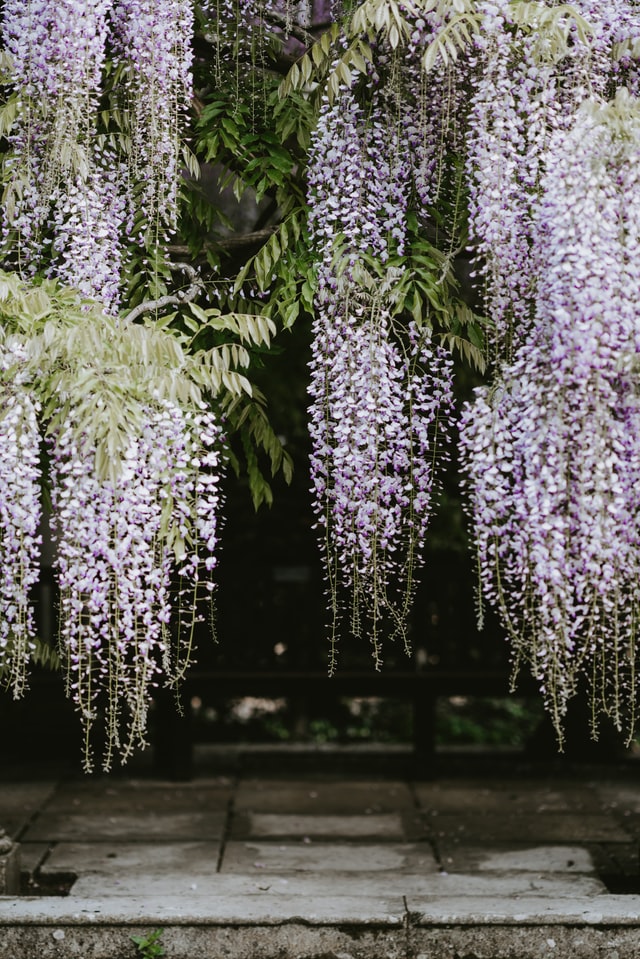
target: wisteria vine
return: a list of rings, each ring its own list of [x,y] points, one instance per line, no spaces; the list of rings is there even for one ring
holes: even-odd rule
[[[562,742],[562,725],[569,701],[582,685],[589,691],[595,720],[603,712],[631,737],[635,719],[635,657],[640,605],[640,546],[638,502],[640,483],[640,409],[633,360],[640,346],[640,177],[636,161],[640,147],[640,106],[622,89],[611,103],[584,102],[568,130],[558,130],[550,140],[541,198],[535,218],[534,257],[538,278],[534,324],[494,386],[482,389],[463,415],[462,444],[484,595],[497,605],[514,646],[516,662],[525,661],[535,674]]]
[[[77,705],[85,731],[85,767],[92,768],[91,729],[101,710],[105,715],[105,768],[111,768],[115,751],[124,762],[134,747],[144,743],[150,692],[159,682],[176,682],[190,659],[195,607],[214,587],[210,576],[217,562],[221,429],[210,414],[189,414],[167,402],[147,408],[143,430],[126,450],[117,483],[96,473],[94,445],[80,447],[72,419],[51,439],[52,522],[60,597],[60,647],[64,652],[67,692]],[[184,613],[172,622],[173,592],[190,593],[176,598]]]
[[[375,108],[366,121],[352,90],[345,90],[335,104],[324,103],[315,137],[310,168],[311,229],[316,248],[324,254],[319,267],[313,342],[310,425],[313,448],[311,464],[315,510],[331,608],[331,671],[337,667],[337,639],[345,621],[354,635],[368,634],[377,668],[382,664],[382,633],[406,637],[406,621],[436,487],[436,446],[445,447],[451,401],[451,365],[444,352],[432,343],[430,329],[396,321],[390,307],[389,284],[369,272],[373,260],[385,265],[391,252],[404,249],[409,176],[409,165],[400,140],[387,130]]]
[[[103,730],[102,767],[110,769],[116,758],[125,762],[135,747],[145,744],[148,707],[156,685],[178,686],[192,657],[196,624],[209,613],[219,546],[226,441],[219,418],[205,401],[212,388],[211,375],[189,366],[177,340],[169,335],[107,317],[97,304],[53,283],[31,288],[11,274],[0,273],[0,439],[4,452],[0,469],[0,555],[5,569],[0,590],[0,675],[16,698],[25,692],[31,662],[50,662],[51,653],[36,635],[31,593],[40,576],[41,525],[48,524],[52,532],[54,573],[60,591],[58,650],[69,697],[75,702],[85,735],[84,762],[87,771],[94,766],[94,726]],[[124,356],[132,360],[124,381],[118,372]],[[43,491],[49,492],[50,507],[43,508]],[[85,341],[94,353],[88,360]]]
[[[7,0],[3,10],[2,39],[9,59],[16,115],[9,133],[10,152],[4,164],[8,184],[3,201],[4,260],[27,277],[41,270],[100,299],[114,313],[119,306],[123,283],[122,270],[128,243],[155,250],[175,231],[183,129],[192,94],[191,47],[194,8],[190,0],[29,0]],[[102,99],[108,100],[110,121],[103,121]],[[108,87],[106,74],[117,76],[117,84]],[[107,51],[112,59],[107,72]]]

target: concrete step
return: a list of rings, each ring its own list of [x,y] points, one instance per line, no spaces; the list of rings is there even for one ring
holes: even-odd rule
[[[189,783],[167,783],[146,778],[98,777],[92,780],[66,776],[0,783],[0,824],[20,847],[23,871],[41,884],[42,896],[0,896],[0,959],[136,959],[140,954],[131,938],[159,931],[167,959],[640,959],[640,902],[639,889],[640,792],[635,771],[621,778],[591,773],[585,777],[456,776],[429,783],[340,775],[204,775]]]
[[[144,936],[157,929],[162,929],[161,941],[168,959],[409,959],[621,959],[640,959],[640,901],[637,897],[601,896],[550,899],[547,895],[512,895],[508,898],[492,895],[398,896],[390,883],[386,897],[367,895],[339,895],[288,896],[268,890],[252,893],[235,885],[222,894],[153,897],[25,899],[0,902],[0,959],[133,959],[137,954],[131,936]]]

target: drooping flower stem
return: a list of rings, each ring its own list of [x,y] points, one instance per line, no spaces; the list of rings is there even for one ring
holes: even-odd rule
[[[451,403],[451,369],[443,351],[431,345],[431,330],[394,317],[391,293],[393,282],[384,274],[390,253],[404,250],[410,168],[395,125],[385,130],[380,120],[381,98],[366,119],[352,90],[345,90],[335,105],[325,101],[315,138],[310,174],[311,222],[314,240],[323,257],[319,266],[314,329],[311,392],[312,471],[316,516],[326,573],[330,608],[331,672],[336,668],[338,638],[343,627],[369,637],[376,669],[382,665],[382,637],[400,635],[406,643],[406,624],[425,528],[431,513],[436,471],[432,469],[437,418],[446,419]]]
[[[218,418],[203,402],[213,384],[205,366],[187,360],[173,334],[107,317],[96,303],[49,283],[30,289],[14,276],[0,273],[0,434],[5,452],[0,469],[0,556],[7,569],[0,585],[0,673],[17,697],[25,691],[29,666],[39,653],[29,592],[39,575],[42,485],[50,492],[54,574],[60,591],[58,643],[67,692],[76,705],[85,734],[85,768],[93,768],[93,732],[97,725],[104,728],[103,768],[110,768],[116,756],[125,762],[135,747],[145,743],[148,706],[154,686],[179,684],[191,659],[195,623],[200,621],[210,600],[217,557],[221,505],[220,482],[224,467],[224,442]]]
[[[636,161],[640,147],[640,107],[623,89],[610,104],[584,103],[569,130],[558,130],[550,141],[534,229],[534,261],[538,270],[534,324],[493,388],[483,389],[463,416],[462,444],[484,592],[498,607],[514,645],[516,661],[528,663],[538,681],[560,737],[568,702],[582,683],[588,688],[594,715],[606,714],[631,737],[634,723],[636,638],[640,613],[640,542],[638,519],[640,468],[638,389],[632,363],[640,345],[640,270],[640,178]]]
[[[21,362],[24,356],[19,344],[0,344],[0,442],[3,452],[0,458],[0,567],[3,571],[0,595],[0,669],[15,698],[21,696],[26,686],[27,669],[34,647],[34,621],[29,592],[39,578],[40,535],[39,524],[41,514],[39,481],[40,435],[37,415],[40,407],[26,386],[20,373]]]
[[[192,58],[193,4],[186,0],[6,0],[2,30],[3,41],[11,60],[11,82],[17,98],[17,115],[9,135],[11,151],[5,162],[7,185],[3,204],[4,262],[28,277],[42,271],[102,300],[115,313],[121,300],[127,246],[143,246],[153,262],[176,227],[182,136],[192,91],[191,64]],[[107,49],[112,58],[107,69]]]

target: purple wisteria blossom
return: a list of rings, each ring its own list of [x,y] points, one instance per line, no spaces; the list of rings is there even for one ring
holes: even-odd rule
[[[108,151],[96,152],[88,171],[82,176],[77,174],[55,192],[50,222],[54,230],[48,274],[79,290],[83,295],[99,299],[111,314],[117,313],[120,297],[121,272],[123,263],[123,251],[120,241],[120,232],[127,216],[127,203],[122,190],[122,183],[126,176],[116,156]]]
[[[627,0],[614,0],[610,4],[600,0],[598,7],[599,21],[602,25],[603,43],[609,42],[613,56],[613,71],[617,86],[625,86],[634,97],[640,96],[640,60],[638,56],[637,38],[640,34],[640,10],[636,4]],[[585,16],[590,16],[586,9]],[[583,5],[588,0],[582,0]]]
[[[11,59],[14,85],[20,96],[20,109],[9,139],[13,152],[9,165],[11,175],[8,196],[5,201],[6,228],[17,232],[23,266],[32,260],[36,269],[41,252],[41,233],[46,224],[51,198],[70,174],[84,176],[90,163],[106,48],[107,16],[112,0],[35,0],[26,4],[20,0],[7,0],[4,6],[3,40]]]
[[[6,0],[2,36],[11,59],[13,87],[20,97],[17,118],[8,137],[11,149],[5,165],[8,183],[4,199],[3,239],[12,264],[25,276],[42,270],[104,301],[110,310],[117,311],[123,262],[122,241],[135,230],[135,241],[158,246],[175,227],[181,143],[180,134],[191,98],[193,4],[188,0],[35,0],[26,4],[19,0]],[[120,72],[114,95],[120,97],[118,108],[124,129],[121,136],[99,135],[98,114],[104,86],[107,46]]]
[[[170,682],[182,675],[191,650],[189,623],[181,644],[170,640],[173,583],[176,576],[183,585],[179,604],[181,619],[196,616],[196,602],[209,592],[218,543],[220,454],[220,429],[209,413],[189,414],[166,402],[149,406],[144,427],[125,453],[117,482],[101,477],[95,469],[95,447],[80,444],[72,417],[52,441],[52,526],[56,548],[56,567],[60,590],[60,643],[65,662],[68,691],[77,705],[85,732],[85,767],[90,770],[93,760],[89,734],[101,708],[106,709],[106,742],[103,765],[109,769],[116,751],[124,762],[136,745],[144,744],[149,701],[152,688],[159,683],[162,672]]]
[[[48,433],[55,564],[60,590],[59,642],[68,691],[76,703],[85,731],[85,767],[93,766],[90,732],[98,715],[106,717],[104,767],[109,769],[117,752],[124,761],[144,739],[150,691],[162,678],[177,683],[188,665],[201,600],[210,600],[217,551],[220,508],[221,430],[214,416],[198,405],[196,386],[182,405],[161,399],[151,386],[138,423],[123,419],[114,395],[127,397],[127,355],[114,351],[115,378],[108,360],[95,376],[87,403],[95,403],[95,421],[88,423],[87,410],[69,400],[78,386],[92,379],[92,356],[74,366],[86,324],[108,348],[115,329],[107,321],[119,309],[124,235],[131,235],[135,216],[137,237],[155,250],[175,224],[181,126],[190,100],[193,5],[189,0],[31,0],[27,3],[6,0],[2,36],[9,57],[17,116],[9,134],[2,230],[8,262],[21,276],[42,273],[77,290],[79,298],[48,284],[15,293],[6,321],[21,330],[23,355],[6,339],[0,351],[0,433],[7,448],[0,469],[0,556],[5,572],[0,590],[0,667],[18,695],[22,691],[34,636],[28,592],[38,577],[38,549],[40,424]],[[129,436],[123,456],[98,440],[105,422],[111,436]],[[49,340],[36,360],[45,315]],[[130,368],[131,385],[139,405],[138,370]],[[120,110],[100,100],[121,94]],[[85,296],[101,299],[96,314]],[[115,59],[106,72],[106,49]],[[32,395],[44,396],[42,413]],[[106,108],[109,131],[101,127]]]
[[[191,0],[113,0],[112,23],[115,58],[122,72],[121,92],[130,135],[130,178],[140,192],[136,202],[152,235],[162,236],[175,228],[177,190],[179,178],[180,131],[189,106],[192,90],[191,64],[192,60],[193,5]]]
[[[404,136],[410,152],[410,161],[414,186],[419,201],[415,210],[423,219],[442,198],[441,192],[450,173],[449,165],[452,157],[465,152],[466,117],[467,113],[469,60],[467,52],[463,52],[454,60],[444,61],[439,57],[427,73],[423,67],[423,56],[430,43],[458,14],[453,5],[447,9],[440,3],[435,9],[427,11],[411,6],[403,9],[403,15],[410,25],[411,31],[403,55],[402,72],[402,93],[398,104]],[[452,224],[453,234],[458,224]]]
[[[28,665],[34,644],[34,623],[29,594],[39,577],[40,537],[39,530],[40,508],[40,431],[37,417],[39,409],[24,383],[20,371],[23,349],[10,341],[0,344],[0,444],[3,452],[0,458],[0,570],[0,672],[16,698],[24,692]]]
[[[538,681],[561,740],[563,715],[580,681],[589,688],[595,714],[606,713],[631,736],[633,731],[635,650],[640,604],[640,536],[639,532],[640,446],[640,407],[633,360],[640,348],[640,174],[637,161],[640,149],[640,107],[623,89],[609,105],[585,101],[568,131],[558,130],[550,140],[533,238],[533,261],[538,280],[534,324],[493,387],[479,390],[475,403],[467,407],[462,421],[462,447],[484,594],[501,609],[503,623],[514,644],[516,662],[527,661]]]
[[[536,30],[523,30],[514,20],[517,8],[507,0],[482,0],[477,9],[482,18],[482,29],[475,39],[474,80],[467,143],[467,165],[470,194],[469,208],[471,245],[481,264],[487,308],[493,327],[493,350],[497,359],[510,358],[516,343],[529,330],[534,310],[537,275],[531,257],[534,212],[541,179],[549,159],[548,144],[556,129],[567,129],[575,110],[586,97],[605,96],[614,71],[611,54],[612,34],[621,27],[620,18],[628,5],[622,1],[613,5],[597,0],[584,0],[575,7],[587,20],[591,30],[584,37],[575,28],[565,49]]]
[[[451,400],[451,369],[444,352],[431,347],[429,330],[407,329],[392,316],[389,297],[393,279],[370,272],[371,261],[385,266],[391,254],[404,251],[410,164],[396,131],[381,122],[382,99],[374,98],[374,108],[366,119],[352,91],[345,89],[334,105],[324,102],[314,140],[309,175],[312,237],[321,256],[313,333],[310,427],[313,448],[311,463],[315,508],[331,606],[331,670],[336,666],[336,639],[345,620],[354,634],[368,633],[377,667],[381,664],[381,630],[404,636],[406,615],[434,490],[434,447],[437,433],[444,433]]]

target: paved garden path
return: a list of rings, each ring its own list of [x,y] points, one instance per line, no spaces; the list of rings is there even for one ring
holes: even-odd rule
[[[221,775],[213,768],[199,770],[192,782],[172,783],[148,777],[45,775],[16,780],[7,769],[0,790],[0,823],[19,845],[26,895],[0,897],[0,959],[126,959],[137,954],[129,936],[162,927],[167,959],[378,959],[475,959],[546,957],[640,958],[640,894],[638,855],[640,835],[640,781],[629,767],[544,773],[505,764],[501,774],[482,775],[482,765],[428,782],[385,774],[384,759],[376,771],[285,772],[275,759],[272,768]]]

